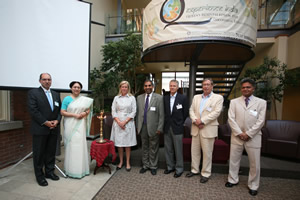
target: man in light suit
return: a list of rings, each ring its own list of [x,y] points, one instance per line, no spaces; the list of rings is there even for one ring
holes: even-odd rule
[[[250,167],[248,182],[249,192],[252,196],[257,195],[257,190],[259,186],[260,172],[260,166],[261,134],[261,129],[264,125],[266,112],[266,101],[256,97],[252,95],[255,89],[255,83],[252,79],[246,78],[241,81],[241,88],[242,96],[238,98],[231,100],[229,109],[228,114],[228,121],[232,131],[231,139],[230,158],[229,171],[228,182],[224,185],[227,187],[232,187],[238,184],[239,180],[238,174],[239,170],[241,157],[245,147],[248,156]]]
[[[32,135],[33,141],[32,143],[33,147],[33,158],[34,170],[37,182],[41,186],[47,186],[48,184],[45,178],[48,178],[54,180],[59,180],[59,178],[54,172],[55,168],[55,157],[57,141],[57,138],[59,134],[59,123],[61,119],[60,109],[61,107],[61,102],[59,94],[54,91],[50,89],[52,81],[50,74],[46,73],[42,73],[39,80],[41,87],[33,89],[28,92],[28,104],[29,112],[32,118],[30,131]],[[45,166],[45,174],[43,169]]]
[[[144,87],[145,93],[137,97],[137,111],[136,118],[137,130],[138,134],[141,134],[142,146],[142,153],[143,151],[142,160],[143,166],[140,171],[140,173],[144,173],[148,170],[151,170],[151,175],[156,175],[157,171],[158,163],[159,139],[159,134],[163,133],[164,117],[164,111],[163,98],[160,94],[153,93],[153,83],[149,80],[144,81]]]
[[[212,93],[213,87],[213,83],[212,79],[208,78],[203,80],[202,85],[203,90],[203,94],[194,96],[189,112],[192,122],[191,133],[192,137],[191,154],[192,160],[191,167],[191,171],[185,177],[191,177],[199,174],[199,168],[201,157],[201,149],[203,154],[203,158],[200,183],[206,183],[211,175],[212,161],[212,156],[215,139],[218,133],[218,123],[217,119],[221,112],[223,105],[223,97],[220,95]]]
[[[164,138],[165,154],[166,158],[167,168],[164,172],[164,174],[169,174],[175,171],[174,177],[177,178],[181,176],[183,172],[184,167],[183,156],[183,146],[182,142],[184,129],[184,122],[188,115],[189,110],[188,109],[189,104],[186,96],[181,94],[177,92],[179,87],[179,84],[177,80],[171,80],[169,84],[170,94],[164,96],[165,123],[164,126]]]

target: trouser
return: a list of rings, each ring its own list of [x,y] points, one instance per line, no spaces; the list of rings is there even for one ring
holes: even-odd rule
[[[248,155],[249,163],[250,167],[248,181],[248,185],[249,189],[253,190],[257,190],[259,188],[260,174],[260,154],[261,148],[253,148],[245,146],[245,148]],[[242,145],[231,144],[230,153],[229,173],[228,178],[228,182],[235,184],[239,182],[239,176],[238,176],[242,154],[244,149],[244,146]]]
[[[167,166],[168,171],[169,170],[171,170],[175,169],[177,174],[182,173],[184,168],[183,155],[183,143],[182,145],[183,134],[175,135],[173,132],[172,128],[171,126],[168,132],[164,134],[164,147]]]
[[[197,136],[193,136],[192,138],[191,153],[192,159],[191,168],[191,172],[195,173],[199,173],[199,169],[201,157],[201,151],[202,149],[203,159],[202,166],[201,175],[208,178],[211,176],[212,160],[212,155],[214,146],[215,138],[205,138],[199,134]]]
[[[143,124],[141,132],[142,148],[142,158],[143,168],[148,169],[157,169],[158,167],[158,160],[159,142],[159,136],[160,135],[156,134],[153,136],[148,135],[147,126]]]
[[[47,135],[33,135],[33,159],[34,169],[35,175],[37,180],[43,179],[44,177],[43,167],[45,167],[45,174],[50,174],[54,172],[55,168],[55,158],[57,139],[57,134],[51,134],[51,133]]]

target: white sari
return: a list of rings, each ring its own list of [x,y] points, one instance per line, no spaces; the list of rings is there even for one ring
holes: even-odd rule
[[[77,119],[73,117],[64,117],[64,134],[65,156],[65,161],[64,166],[66,175],[75,178],[81,178],[90,174],[89,165],[89,157],[88,153],[87,146],[86,136],[89,135],[90,128],[92,115],[92,111],[93,99],[83,96],[79,96],[70,103],[67,108],[67,112],[79,114],[90,108],[90,112],[88,116],[81,119]]]

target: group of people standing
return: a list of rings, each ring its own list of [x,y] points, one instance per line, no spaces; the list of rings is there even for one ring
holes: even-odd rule
[[[138,171],[142,174],[149,170],[152,175],[156,175],[158,166],[159,136],[164,133],[165,154],[167,167],[163,174],[173,173],[176,179],[183,174],[184,169],[182,140],[185,120],[189,115],[192,121],[191,130],[192,140],[191,153],[192,159],[190,172],[186,174],[186,178],[201,174],[200,182],[205,183],[209,180],[211,173],[214,143],[218,133],[218,123],[217,119],[223,108],[223,96],[213,93],[213,80],[208,78],[203,80],[202,84],[203,94],[195,95],[190,106],[187,97],[178,92],[179,84],[177,80],[171,80],[169,84],[170,91],[168,95],[162,96],[153,92],[153,83],[149,79],[144,82],[144,93],[135,98],[130,92],[130,84],[126,81],[122,81],[119,85],[119,93],[114,98],[112,105],[112,113],[113,121],[110,139],[114,142],[118,150],[120,161],[116,169],[120,170],[124,165],[124,150],[125,148],[126,160],[125,168],[129,173],[131,169],[130,160],[131,147],[137,145],[136,133],[141,136],[142,146],[142,168]],[[78,179],[89,174],[88,155],[85,136],[89,129],[93,100],[79,95],[82,87],[81,83],[76,81],[70,83],[72,94],[64,99],[61,107],[59,95],[51,90],[52,104],[47,101],[47,97],[51,84],[51,76],[44,72],[40,77],[41,88],[30,90],[28,96],[29,108],[32,118],[32,123],[34,166],[36,178],[39,185],[44,186],[48,184],[45,178],[50,178],[58,181],[58,176],[54,174],[55,154],[55,148],[48,148],[56,143],[58,132],[58,125],[62,115],[64,116],[66,156],[65,169],[67,175]],[[266,109],[266,101],[254,96],[255,82],[248,78],[241,80],[241,88],[242,96],[231,101],[228,114],[228,122],[232,130],[228,182],[224,185],[231,188],[239,183],[238,175],[241,157],[245,147],[249,158],[250,168],[248,183],[249,193],[255,197],[259,186],[260,168],[261,128],[264,124]],[[202,161],[202,168],[200,172],[201,151],[203,156]],[[42,170],[45,165],[45,174]]]

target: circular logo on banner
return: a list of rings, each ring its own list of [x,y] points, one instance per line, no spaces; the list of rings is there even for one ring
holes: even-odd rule
[[[170,23],[174,22],[179,19],[182,15],[184,11],[185,5],[185,4],[184,0],[166,0],[163,4],[161,8],[160,14],[160,18],[162,22],[166,23]]]

